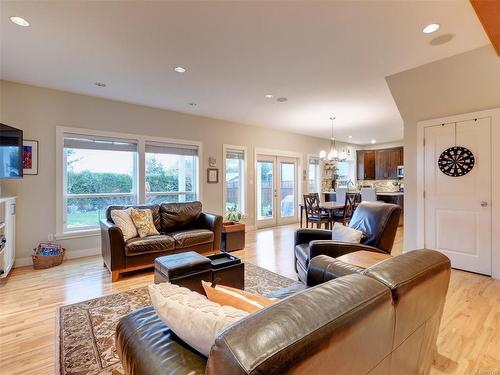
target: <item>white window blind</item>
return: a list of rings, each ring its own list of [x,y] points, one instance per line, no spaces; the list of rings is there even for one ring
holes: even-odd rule
[[[146,153],[165,154],[181,155],[192,156],[198,156],[199,147],[196,145],[189,145],[177,144],[165,143],[153,142],[147,141],[145,147]]]
[[[128,139],[113,138],[96,136],[82,135],[66,133],[64,136],[64,148],[78,149],[95,150],[120,151],[128,151],[137,152],[137,141]]]
[[[242,150],[232,150],[228,149],[230,150],[226,150],[226,159],[231,159],[244,160],[244,151]]]
[[[315,158],[313,157],[309,159],[309,164],[314,165],[319,165],[319,158]]]

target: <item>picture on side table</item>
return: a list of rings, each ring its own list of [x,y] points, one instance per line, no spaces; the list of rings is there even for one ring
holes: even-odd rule
[[[38,175],[38,141],[30,140],[23,140],[23,175]]]

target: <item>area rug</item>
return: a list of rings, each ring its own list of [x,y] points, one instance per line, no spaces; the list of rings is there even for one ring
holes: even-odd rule
[[[63,375],[81,375],[86,374],[111,375],[123,375],[123,370],[115,349],[114,335],[116,326],[120,318],[133,311],[151,304],[147,287],[102,297],[71,305],[63,306],[59,309],[57,320],[58,346],[57,373]],[[245,263],[245,290],[264,295],[281,288],[286,287],[298,282],[249,263]]]

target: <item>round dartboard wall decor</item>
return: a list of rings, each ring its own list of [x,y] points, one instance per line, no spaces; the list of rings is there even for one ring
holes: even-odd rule
[[[438,165],[440,170],[445,174],[452,177],[458,177],[463,176],[470,172],[473,168],[475,163],[475,158],[473,153],[468,149],[464,147],[459,146],[455,146],[447,149],[440,154],[438,161]]]

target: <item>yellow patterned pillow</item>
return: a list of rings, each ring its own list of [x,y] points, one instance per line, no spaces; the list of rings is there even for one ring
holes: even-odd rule
[[[156,228],[153,221],[152,211],[149,209],[132,209],[131,213],[131,217],[134,224],[140,237],[142,238],[151,235],[158,235],[159,233]]]

